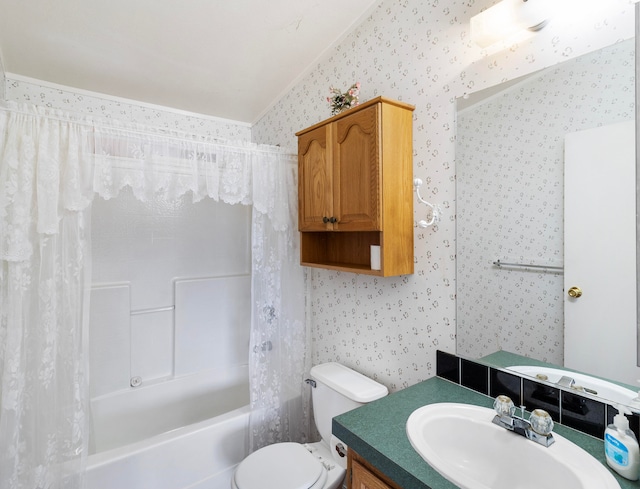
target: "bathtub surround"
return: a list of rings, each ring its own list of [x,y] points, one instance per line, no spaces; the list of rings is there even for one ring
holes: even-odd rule
[[[90,330],[90,380],[92,407],[110,397],[118,397],[124,406],[136,406],[137,391],[156,383],[166,384],[162,396],[156,397],[156,408],[167,408],[180,399],[180,385],[186,377],[201,377],[204,371],[217,378],[225,377],[241,368],[247,376],[250,326],[251,255],[250,244],[251,207],[205,199],[193,204],[189,196],[169,202],[157,197],[145,202],[138,201],[127,187],[111,200],[94,199],[92,205],[92,279]],[[142,386],[131,388],[136,379]],[[173,394],[169,385],[175,385],[177,392]]]
[[[98,454],[95,458],[104,460],[111,457],[105,453],[116,450],[127,451],[137,444],[145,444],[162,434],[181,429],[186,426],[210,420],[240,408],[247,409],[249,404],[248,365],[242,366],[204,370],[196,374],[177,376],[174,382],[143,383],[139,388],[120,391],[93,399],[91,404],[92,426],[92,441],[90,449],[90,455]],[[245,436],[241,436],[241,445],[245,451]]]
[[[287,189],[295,189],[295,157],[277,148],[248,144],[223,144],[210,138],[191,139],[175,132],[160,132],[137,125],[94,120],[58,110],[8,102],[0,109],[0,125],[4,136],[0,162],[1,181],[0,248],[2,291],[0,302],[2,397],[0,445],[0,485],[18,489],[36,487],[80,488],[87,451],[88,428],[87,343],[88,295],[90,279],[90,210],[93,197],[113,198],[126,186],[141,202],[158,195],[170,201],[189,193],[194,202],[205,198],[253,206],[253,236],[261,239],[253,247],[252,321],[254,325],[249,351],[252,374],[258,383],[252,387],[251,399],[258,414],[254,421],[254,444],[271,443],[275,437],[304,438],[300,424],[293,426],[283,422],[294,408],[296,419],[304,420],[308,392],[301,383],[308,359],[305,343],[292,344],[290,338],[305,339],[305,333],[294,334],[305,324],[297,308],[284,308],[280,295],[302,290],[302,271],[297,264],[290,203],[295,202]],[[286,364],[294,373],[283,379],[273,376]],[[270,395],[262,395],[257,386],[270,385]],[[272,349],[261,348],[269,339]]]

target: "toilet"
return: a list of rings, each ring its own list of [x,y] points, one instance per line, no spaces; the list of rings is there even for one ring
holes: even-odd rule
[[[310,377],[307,381],[312,387],[312,399],[315,424],[323,439],[319,442],[304,444],[286,442],[270,445],[253,452],[238,465],[232,479],[231,485],[232,489],[263,489],[267,488],[290,489],[335,489],[341,486],[346,472],[346,445],[332,435],[332,418],[367,403],[386,396],[388,392],[386,387],[359,373],[339,363],[331,362],[312,367]]]

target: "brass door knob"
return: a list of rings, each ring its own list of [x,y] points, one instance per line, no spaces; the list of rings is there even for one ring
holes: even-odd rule
[[[568,292],[569,297],[574,298],[578,298],[582,296],[582,290],[578,287],[574,286],[569,289]]]

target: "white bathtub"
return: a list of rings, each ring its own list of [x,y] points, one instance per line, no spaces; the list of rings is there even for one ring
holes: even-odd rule
[[[87,489],[228,489],[235,466],[247,455],[249,412],[249,393],[247,367],[224,370],[209,371],[136,388],[92,400],[92,450],[87,463]]]

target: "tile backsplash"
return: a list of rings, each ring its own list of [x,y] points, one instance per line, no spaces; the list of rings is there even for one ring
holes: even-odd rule
[[[561,424],[601,439],[603,439],[606,426],[611,423],[618,410],[614,406],[593,398],[568,391],[553,385],[517,375],[439,350],[437,350],[437,376],[493,398],[501,394],[509,396],[517,407],[525,405],[527,412],[542,408],[549,413],[554,421]],[[635,432],[636,436],[640,435],[640,414],[628,415],[631,429]]]

